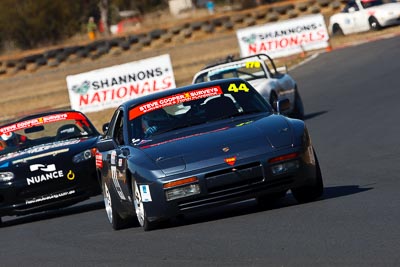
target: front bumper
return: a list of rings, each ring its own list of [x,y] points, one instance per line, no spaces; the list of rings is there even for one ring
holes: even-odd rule
[[[74,180],[68,180],[64,177],[38,184],[28,185],[23,175],[20,175],[13,180],[8,182],[0,182],[0,216],[24,215],[56,208],[65,207],[84,200],[101,193],[101,189],[97,177],[93,161],[88,161],[74,166]]]
[[[255,158],[250,158],[245,161],[239,162],[232,167],[223,164],[209,168],[197,173],[186,173],[185,177],[194,176],[198,178],[198,182],[200,189],[200,193],[195,195],[169,201],[166,200],[163,183],[175,179],[179,177],[170,177],[148,184],[150,189],[153,200],[149,202],[144,203],[147,215],[150,221],[162,220],[208,207],[221,205],[239,201],[273,193],[282,192],[295,188],[307,185],[313,184],[316,178],[316,166],[312,150],[308,149],[298,154],[300,155],[295,159],[299,164],[296,170],[291,170],[282,174],[277,175],[273,175],[271,171],[271,166],[268,162],[269,155],[259,156]],[[285,151],[278,152],[283,153],[293,152],[293,149]]]

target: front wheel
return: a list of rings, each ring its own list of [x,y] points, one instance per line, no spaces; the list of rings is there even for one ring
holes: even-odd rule
[[[319,163],[316,155],[314,150],[314,154],[316,165],[316,177],[314,183],[311,185],[307,185],[300,187],[291,189],[293,195],[296,200],[300,203],[304,203],[313,201],[317,199],[322,196],[323,192],[323,181]]]
[[[298,119],[304,120],[304,108],[302,100],[298,91],[296,87],[295,92],[295,99],[294,103],[293,112],[292,111],[291,117]]]
[[[132,185],[133,199],[135,211],[139,225],[146,231],[152,230],[156,227],[156,223],[154,222],[150,222],[148,219],[142,198],[141,193],[140,195],[140,190],[135,180],[134,182],[133,180]]]
[[[376,31],[382,29],[382,27],[379,23],[377,19],[375,17],[371,17],[369,20],[370,28],[371,30],[375,30]]]
[[[103,196],[105,207],[106,212],[108,219],[114,230],[119,230],[126,227],[130,222],[130,220],[128,219],[123,219],[118,213],[115,209],[115,207],[114,207],[116,199],[114,195],[105,182],[106,181],[102,181]]]

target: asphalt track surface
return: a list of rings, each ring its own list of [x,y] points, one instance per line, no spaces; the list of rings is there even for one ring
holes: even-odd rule
[[[0,230],[0,266],[364,266],[400,266],[400,193],[400,147],[399,143],[400,85],[400,36],[324,53],[290,71],[298,83],[307,114],[306,121],[320,160],[325,186],[324,199],[311,203],[298,205],[290,194],[275,206],[265,210],[257,208],[255,201],[251,200],[190,215],[181,221],[174,221],[168,227],[149,232],[137,227],[114,232],[107,221],[101,196],[66,209],[23,217],[4,217],[4,226]]]

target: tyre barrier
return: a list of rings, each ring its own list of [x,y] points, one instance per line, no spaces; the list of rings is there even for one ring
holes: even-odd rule
[[[139,36],[135,35],[130,35],[127,37],[127,41],[130,43],[128,44],[135,44],[139,42]]]
[[[277,12],[273,12],[268,14],[267,14],[266,18],[265,18],[267,22],[275,22],[279,20],[279,14]]]
[[[222,16],[224,17],[216,18],[211,20],[211,24],[216,27],[220,27],[224,25],[227,21],[231,21],[230,20],[228,16]]]
[[[308,8],[310,5],[311,4],[307,3],[302,2],[304,3],[299,3],[296,5],[296,9],[297,9],[301,12],[306,12]]]
[[[203,24],[201,28],[203,32],[204,31],[206,33],[210,33],[214,32],[214,30],[215,28],[213,24],[209,23],[207,24]]]
[[[193,31],[195,31],[200,30],[203,25],[205,22],[201,21],[196,21],[192,23],[191,22],[190,26]]]
[[[322,7],[328,7],[331,2],[331,0],[317,0],[319,6]]]
[[[278,13],[280,15],[285,15],[288,11],[293,9],[295,8],[293,4],[287,4],[289,5],[277,6],[272,8],[273,10],[274,11]]]
[[[150,45],[152,41],[153,40],[149,37],[151,36],[143,36],[145,37],[141,37],[139,40],[139,44],[141,44],[143,46],[150,46]]]
[[[167,33],[167,31],[163,29],[157,29],[150,31],[148,34],[149,37],[154,40],[155,39],[160,39],[163,34]]]
[[[42,53],[25,56],[19,59],[8,59],[0,61],[0,75],[26,70],[31,71],[35,70],[43,66],[56,67],[61,63],[67,61],[71,63],[76,62],[84,58],[96,59],[108,53],[120,53],[124,51],[130,50],[134,44],[134,51],[138,51],[144,47],[149,47],[153,45],[153,41],[160,40],[154,44],[154,48],[160,47],[160,45],[173,42],[181,42],[199,34],[202,38],[208,34],[213,35],[217,30],[230,31],[263,23],[275,22],[281,19],[294,18],[302,15],[336,11],[346,4],[344,0],[305,0],[303,1],[293,1],[267,5],[249,10],[234,10],[231,15],[222,14],[209,16],[201,20],[174,25],[167,29],[157,28],[147,32],[131,34],[125,36],[112,38],[107,40],[99,40],[83,45],[70,46],[59,48],[50,49]]]

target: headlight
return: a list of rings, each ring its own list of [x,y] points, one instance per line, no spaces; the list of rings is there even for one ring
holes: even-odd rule
[[[164,184],[163,187],[165,189],[165,194],[167,201],[168,201],[189,196],[197,194],[201,193],[200,192],[200,188],[198,182],[198,178],[196,177],[191,177],[189,178],[181,179],[169,182]]]
[[[271,168],[273,175],[277,175],[292,171],[298,169],[300,165],[298,160],[293,160],[295,161],[290,161],[278,164],[271,167]]]
[[[12,180],[14,178],[14,174],[11,172],[0,172],[0,181],[3,182]]]
[[[300,155],[297,153],[292,153],[288,154],[269,159],[268,161],[271,165],[271,170],[273,174],[273,175],[277,175],[292,171],[298,169],[300,166],[300,162],[296,158]]]
[[[96,150],[97,149],[93,148],[84,151],[78,154],[73,157],[73,161],[74,163],[78,163],[84,161],[85,161],[95,156]]]

